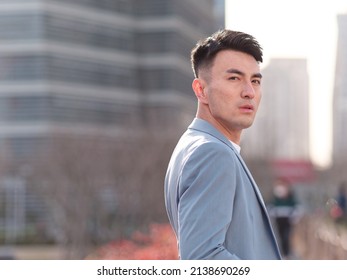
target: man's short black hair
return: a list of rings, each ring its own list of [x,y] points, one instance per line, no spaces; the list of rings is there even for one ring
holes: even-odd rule
[[[199,71],[202,68],[211,66],[212,63],[217,53],[223,50],[233,50],[243,52],[248,54],[254,57],[257,62],[263,62],[262,55],[263,57],[262,49],[261,47],[254,37],[248,34],[241,32],[224,29],[218,31],[207,38],[202,40],[198,41],[196,45],[193,49],[191,53],[191,62],[193,71],[196,78],[199,76]]]

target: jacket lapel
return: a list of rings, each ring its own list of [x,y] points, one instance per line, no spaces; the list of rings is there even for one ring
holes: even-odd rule
[[[198,130],[202,132],[207,133],[218,139],[222,142],[226,144],[230,149],[232,149],[239,161],[251,183],[257,198],[262,208],[264,213],[267,220],[268,225],[273,237],[273,241],[277,249],[279,257],[281,256],[280,252],[273,230],[267,210],[263,199],[259,189],[248,168],[243,160],[241,156],[235,149],[229,140],[220,132],[214,127],[206,121],[201,119],[195,118],[189,127],[189,129]]]
[[[227,145],[228,147],[232,149],[235,154],[236,155],[249,179],[258,199],[258,200],[262,206],[263,209],[267,216],[267,214],[266,207],[259,189],[250,172],[248,168],[243,160],[241,156],[235,149],[231,143],[225,136],[209,123],[208,122],[201,119],[195,118],[189,127],[189,129],[198,130],[211,135]]]

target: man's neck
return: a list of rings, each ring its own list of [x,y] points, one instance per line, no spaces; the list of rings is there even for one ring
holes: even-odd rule
[[[204,120],[208,122],[212,125],[218,130],[229,140],[238,145],[240,145],[241,131],[233,132],[229,130],[225,127],[219,122],[214,118],[208,115],[202,114],[198,112],[196,115],[197,118]]]

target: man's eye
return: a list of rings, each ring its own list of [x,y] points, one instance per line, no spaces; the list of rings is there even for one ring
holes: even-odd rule
[[[260,85],[261,84],[261,80],[253,80],[253,83]]]
[[[229,80],[238,80],[238,77],[234,76],[230,77],[229,76]]]

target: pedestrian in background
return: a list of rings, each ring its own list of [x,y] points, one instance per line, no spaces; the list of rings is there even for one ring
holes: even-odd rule
[[[339,187],[337,193],[336,197],[328,200],[327,205],[329,207],[329,211],[330,217],[339,223],[347,223],[347,211],[346,206],[347,208],[346,187],[346,182],[342,182]]]
[[[338,206],[340,207],[342,214],[342,216],[346,217],[347,213],[347,207],[346,190],[346,182],[342,182],[339,187],[338,192],[337,198],[336,198]]]
[[[298,216],[298,203],[295,195],[291,185],[289,181],[283,178],[278,178],[275,183],[273,190],[273,198],[271,202],[269,207],[269,211],[270,215],[274,218],[276,226],[280,241],[280,246],[283,257],[287,259],[291,258],[292,252],[292,248],[291,244],[293,224],[296,220]]]

